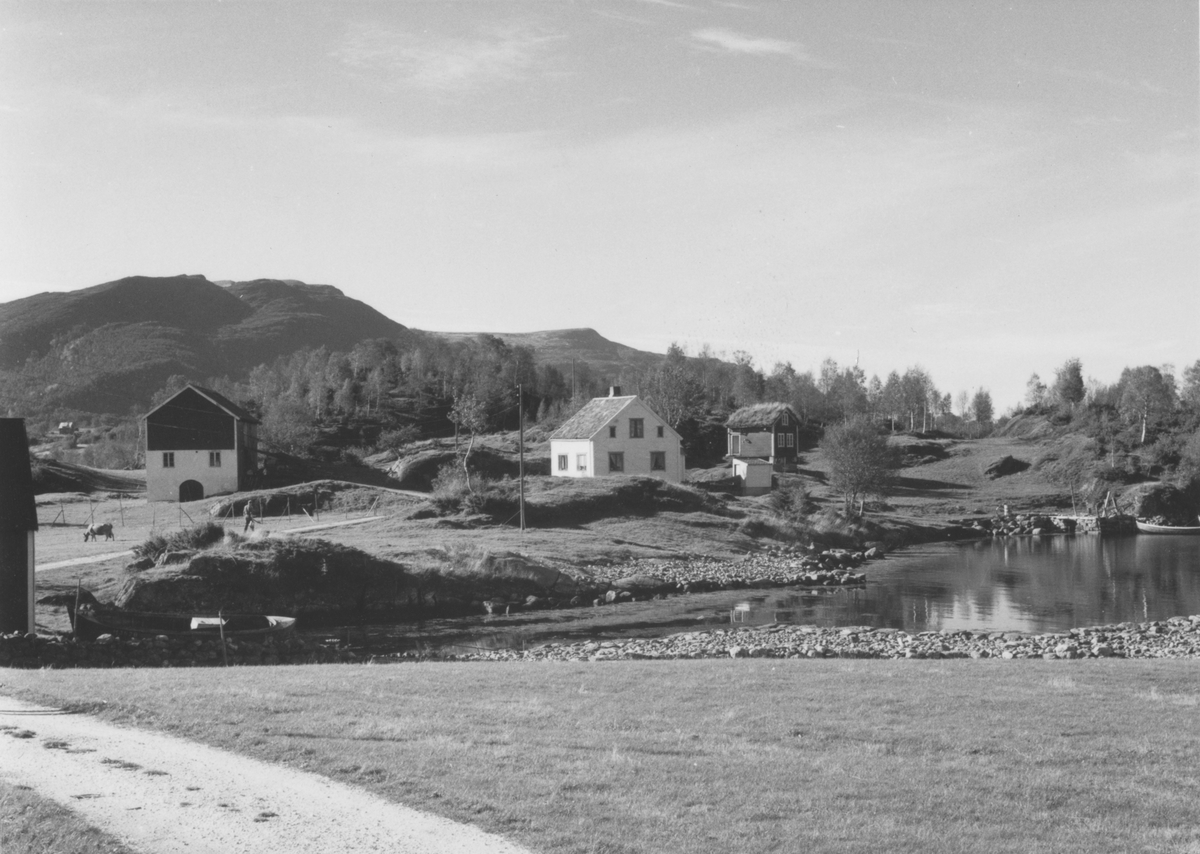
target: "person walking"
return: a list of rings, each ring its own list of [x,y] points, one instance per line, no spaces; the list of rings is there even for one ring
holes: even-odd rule
[[[245,521],[243,533],[254,530],[255,514],[253,504],[253,500],[251,499],[246,502],[244,506],[244,517]]]

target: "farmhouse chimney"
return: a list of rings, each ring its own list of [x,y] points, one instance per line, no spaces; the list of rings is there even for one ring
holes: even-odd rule
[[[622,390],[620,386],[611,386],[609,390],[609,398],[618,397],[622,395]]]
[[[34,631],[34,533],[38,526],[27,437],[24,420],[17,418],[0,418],[0,633],[20,632],[25,633]]]

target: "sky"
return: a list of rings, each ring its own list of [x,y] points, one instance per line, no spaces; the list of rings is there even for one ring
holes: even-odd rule
[[[205,274],[210,280],[286,278],[334,285],[407,326],[428,330],[514,332],[588,326],[621,343],[662,353],[674,341],[691,351],[748,352],[768,372],[777,361],[814,371],[826,357],[882,376],[920,364],[946,393],[988,388],[1000,412],[1020,401],[1031,372],[1048,381],[1067,358],[1081,358],[1085,375],[1113,383],[1126,365],[1188,365],[1200,359],[1200,14],[1197,2],[918,0],[723,2],[664,0],[573,2],[24,3],[0,0],[0,303],[44,291],[71,291],[131,275]]]

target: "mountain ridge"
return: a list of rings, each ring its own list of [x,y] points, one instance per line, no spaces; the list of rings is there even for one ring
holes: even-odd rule
[[[415,333],[453,342],[489,334],[511,344],[533,346],[539,363],[568,369],[575,359],[603,372],[615,372],[624,362],[649,363],[662,357],[608,340],[591,327],[521,333],[447,333],[411,329],[331,285],[306,283],[295,279],[211,280],[197,273],[165,277],[132,276],[73,291],[43,293],[0,304],[0,372],[8,373],[7,389],[19,380],[39,387],[24,390],[87,412],[124,412],[139,398],[146,401],[176,373],[201,381],[213,376],[245,377],[252,368],[305,348],[324,346],[332,351],[348,351],[360,342],[373,339],[403,340]]]

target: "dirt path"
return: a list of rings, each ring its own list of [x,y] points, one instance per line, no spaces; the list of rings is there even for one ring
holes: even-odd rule
[[[472,827],[388,802],[369,793],[314,775],[270,764],[162,734],[122,728],[84,716],[32,705],[0,695],[0,779],[26,786],[82,815],[88,822],[147,854],[235,854],[335,854],[339,852],[395,852],[399,854],[529,854],[526,849]]]

